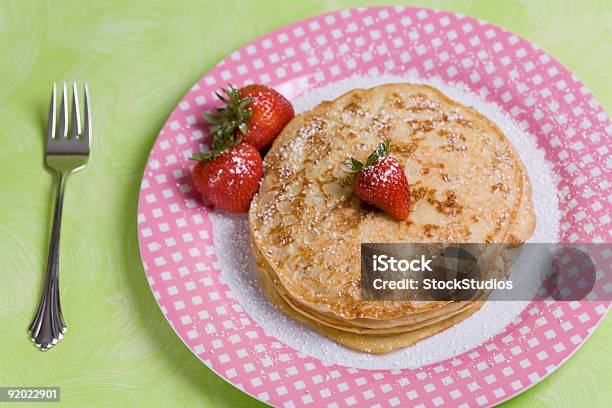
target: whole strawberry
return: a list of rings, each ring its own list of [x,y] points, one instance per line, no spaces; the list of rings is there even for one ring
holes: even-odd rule
[[[409,185],[402,165],[397,159],[388,156],[389,148],[389,140],[379,144],[375,150],[364,163],[351,157],[351,167],[355,174],[354,185],[354,195],[364,202],[380,209],[388,213],[398,220],[404,220],[408,218],[410,210],[410,194]]]
[[[199,161],[193,170],[192,179],[195,189],[200,193],[205,204],[215,206],[215,208],[234,213],[248,211],[252,198],[259,188],[259,182],[263,174],[263,165],[259,152],[249,144],[237,144],[216,152],[213,145],[213,152],[205,154],[196,154],[193,158]]]
[[[206,119],[211,123],[211,130],[212,134],[221,133],[235,133],[235,137],[253,146],[260,151],[270,146],[273,141],[283,128],[294,116],[294,109],[290,102],[282,95],[273,89],[264,85],[254,84],[238,89],[231,87],[222,90],[224,94],[217,93],[218,97],[224,102],[224,106],[216,110],[218,115],[205,114]]]

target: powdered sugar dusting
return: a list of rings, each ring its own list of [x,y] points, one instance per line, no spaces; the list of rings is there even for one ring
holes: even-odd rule
[[[487,302],[482,309],[464,321],[443,332],[422,341],[413,346],[383,355],[371,355],[350,350],[324,337],[314,330],[286,316],[269,301],[263,292],[250,251],[246,216],[229,215],[213,212],[209,215],[213,223],[215,244],[219,257],[217,265],[222,272],[221,278],[230,288],[234,296],[255,321],[270,335],[307,355],[317,358],[325,363],[370,369],[389,369],[414,368],[451,358],[475,347],[501,331],[518,315],[529,302]],[[366,88],[386,83],[405,82],[429,84],[437,88],[456,101],[474,108],[495,122],[516,148],[527,169],[533,188],[533,202],[538,226],[529,242],[556,242],[560,217],[557,196],[557,190],[550,164],[545,159],[543,151],[537,147],[536,138],[522,131],[501,108],[468,91],[464,86],[447,84],[436,80],[391,76],[375,77],[354,77],[313,90],[291,101],[297,113],[306,110],[325,100],[332,100],[344,93],[355,88]]]

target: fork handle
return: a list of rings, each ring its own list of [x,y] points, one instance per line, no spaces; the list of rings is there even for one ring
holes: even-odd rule
[[[29,328],[33,342],[44,351],[54,346],[57,342],[63,338],[63,334],[67,329],[62,316],[60,301],[59,284],[59,249],[61,224],[65,184],[69,173],[58,171],[58,178],[56,188],[56,198],[47,267],[42,294],[40,300],[38,310]]]

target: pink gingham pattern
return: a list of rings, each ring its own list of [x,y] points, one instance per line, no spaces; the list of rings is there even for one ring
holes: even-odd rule
[[[190,185],[191,154],[209,140],[201,113],[218,105],[213,93],[230,82],[236,86],[257,82],[273,86],[291,99],[310,89],[354,75],[407,74],[462,84],[509,112],[522,129],[536,136],[559,177],[558,189],[562,213],[560,236],[564,242],[610,242],[610,140],[612,129],[611,121],[587,89],[570,72],[543,51],[519,37],[483,21],[443,11],[417,8],[386,7],[345,10],[297,22],[260,38],[228,56],[192,87],[166,122],[152,150],[143,176],[138,213],[140,251],[149,283],[166,318],[183,341],[207,365],[241,390],[275,406],[380,407],[411,406],[488,406],[503,401],[537,383],[569,357],[584,342],[608,310],[609,302],[534,302],[501,333],[477,347],[448,360],[416,369],[370,370],[325,365],[270,337],[251,319],[220,278],[208,210],[200,205]]]

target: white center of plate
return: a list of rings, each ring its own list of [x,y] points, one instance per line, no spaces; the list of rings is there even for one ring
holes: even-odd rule
[[[246,311],[265,332],[306,355],[316,358],[327,364],[339,364],[344,366],[368,369],[391,369],[414,368],[448,359],[472,349],[503,330],[525,307],[529,302],[488,302],[477,312],[459,324],[409,347],[381,355],[372,355],[351,350],[330,340],[311,328],[288,317],[267,299],[262,288],[251,256],[246,215],[231,215],[212,212],[210,218],[213,224],[214,239],[222,281],[229,286],[233,295]],[[295,98],[292,102],[297,113],[308,110],[325,100],[333,100],[344,93],[356,88],[367,88],[386,83],[410,82],[428,84],[437,88],[451,98],[478,111],[493,121],[510,140],[518,152],[527,169],[533,188],[533,201],[537,223],[536,229],[529,242],[557,242],[560,214],[558,205],[556,184],[553,180],[552,166],[546,161],[544,151],[537,147],[536,138],[520,130],[508,114],[499,107],[468,91],[465,87],[424,79],[392,76],[377,77],[354,77],[315,89]]]

